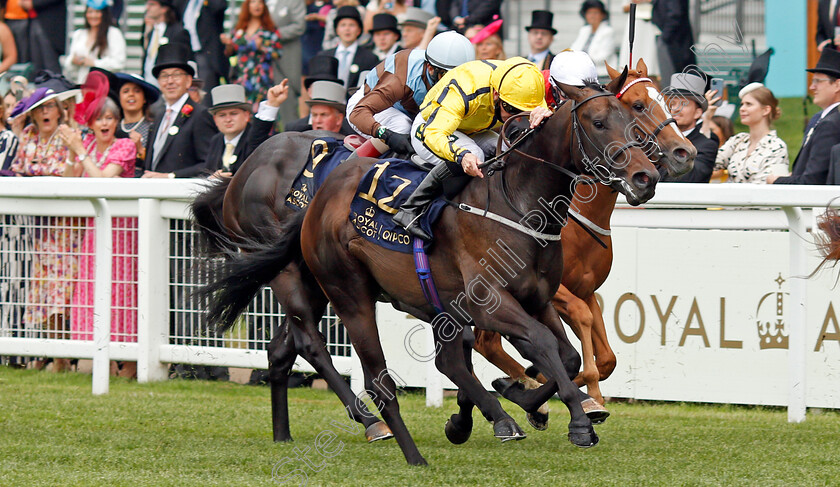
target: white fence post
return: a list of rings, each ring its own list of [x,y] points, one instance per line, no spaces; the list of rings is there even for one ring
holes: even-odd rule
[[[790,324],[788,358],[789,364],[789,390],[788,421],[795,423],[803,422],[806,418],[806,347],[807,313],[807,283],[804,277],[808,274],[807,266],[806,229],[806,222],[801,208],[795,207],[783,207],[789,223],[790,288],[792,307],[789,311],[788,322]]]
[[[434,357],[425,363],[426,372],[426,407],[442,407],[443,403],[443,389],[441,372],[437,368],[435,358],[437,353],[434,332],[431,325],[425,325],[424,328],[428,331],[425,335],[426,348],[427,354],[425,355]]]
[[[111,332],[112,272],[113,247],[111,211],[105,198],[91,198],[95,213],[95,261],[94,312],[93,321],[94,341],[92,391],[94,395],[108,394],[109,390],[110,350]]]
[[[138,365],[137,370],[139,382],[146,382],[164,380],[168,378],[168,366],[160,361],[160,347],[167,344],[169,328],[169,228],[167,220],[161,216],[161,200],[144,198],[138,200]]]

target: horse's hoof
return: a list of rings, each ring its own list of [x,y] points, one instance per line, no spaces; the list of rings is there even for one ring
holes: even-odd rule
[[[590,420],[593,425],[601,424],[604,423],[611,413],[602,405],[592,398],[588,398],[580,403],[584,412]]]
[[[508,377],[502,377],[504,378],[499,378],[492,381],[492,385],[495,390],[502,396],[507,398],[509,393],[512,388],[515,389],[524,390],[523,384]]]
[[[525,375],[535,380],[540,373],[540,372],[535,365],[530,365],[529,367],[525,369]]]
[[[462,444],[466,442],[471,435],[472,425],[471,421],[468,425],[461,421],[459,421],[460,415],[453,414],[446,423],[445,428],[445,435],[450,442],[454,444]]]
[[[367,441],[370,443],[391,438],[394,436],[387,424],[382,421],[378,421],[371,425],[366,429],[365,434]]]
[[[503,442],[506,442],[512,440],[521,440],[526,438],[527,436],[512,418],[506,418],[493,423],[494,432],[494,436],[498,438]]]
[[[539,411],[531,413],[527,413],[526,416],[529,423],[533,428],[539,431],[544,431],[548,429],[548,424],[549,414],[543,414]]]
[[[428,464],[426,460],[421,456],[419,458],[415,459],[411,459],[411,460],[407,459],[407,463],[410,465],[415,466],[428,466]]]
[[[596,446],[599,442],[599,438],[591,426],[585,426],[587,427],[570,428],[568,436],[571,443],[581,448],[588,448]]]
[[[274,440],[275,443],[289,443],[293,442],[293,438],[290,436],[286,437],[275,437]]]

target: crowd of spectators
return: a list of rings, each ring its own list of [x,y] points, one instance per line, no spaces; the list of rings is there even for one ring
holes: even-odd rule
[[[123,5],[104,0],[86,0],[84,27],[68,34],[65,30],[67,9],[64,1],[7,0],[4,19],[0,24],[0,73],[23,62],[40,74],[32,81],[10,75],[0,83],[3,99],[0,162],[4,176],[115,177],[168,178],[231,176],[261,142],[276,130],[324,129],[349,135],[356,132],[346,119],[347,102],[370,70],[400,49],[424,49],[436,34],[452,29],[466,35],[475,47],[476,59],[505,60],[501,0],[369,0],[244,0],[229,33],[222,28],[228,6],[225,0],[146,0],[140,72],[126,73],[126,42],[117,21]],[[840,56],[826,27],[818,30],[821,54],[810,88],[821,111],[811,122],[790,174],[788,148],[772,127],[781,115],[775,95],[761,83],[752,83],[739,92],[738,116],[749,131],[733,134],[732,115],[717,107],[722,94],[709,90],[709,80],[698,70],[685,69],[695,63],[688,14],[688,0],[626,0],[624,12],[637,3],[635,59],[643,57],[681,131],[699,150],[693,171],[673,180],[681,182],[729,181],[736,183],[824,184],[840,180],[840,120]],[[45,330],[48,338],[62,331],[82,339],[91,337],[93,258],[85,257],[95,245],[90,223],[62,216],[43,221],[47,229],[29,237],[27,262],[28,288],[2,298],[28,303],[19,314],[27,329]],[[136,247],[136,219],[116,218],[114,225],[114,307],[112,333],[129,341],[136,332]],[[589,54],[602,77],[606,75],[604,61],[617,66],[627,62],[626,25],[611,24],[609,12],[601,0],[582,1],[580,31],[569,48]],[[550,49],[558,28],[551,11],[536,10],[526,28],[529,50],[520,54],[546,71],[555,55]],[[75,104],[82,99],[79,86],[87,92],[106,92],[95,105]],[[21,222],[8,220],[0,244],[8,245]],[[837,18],[837,13],[821,8],[821,17]],[[122,366],[127,376],[135,374],[131,364]]]

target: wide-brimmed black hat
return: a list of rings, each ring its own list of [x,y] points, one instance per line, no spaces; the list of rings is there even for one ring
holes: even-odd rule
[[[387,13],[382,13],[374,15],[372,27],[369,32],[373,34],[378,31],[389,30],[397,34],[400,39],[401,37],[401,32],[398,27],[398,23],[397,19],[394,15]]]
[[[605,16],[605,20],[609,20],[609,13],[606,8],[603,2],[599,0],[585,0],[582,5],[580,11],[580,17],[585,18],[586,11],[592,8],[596,8],[601,10]]]
[[[836,78],[840,78],[840,51],[833,49],[823,49],[819,59],[815,67],[810,69],[806,69],[807,72],[825,74]]]
[[[557,30],[553,26],[553,14],[551,11],[541,10],[533,10],[531,24],[525,27],[526,32],[532,29],[542,29],[550,31],[552,35],[557,34]]]
[[[185,44],[179,43],[168,43],[159,47],[156,63],[152,69],[152,74],[156,79],[159,75],[160,71],[170,68],[179,68],[184,70],[191,76],[195,76],[195,70],[188,63],[190,56],[190,52]]]
[[[153,104],[160,96],[160,90],[156,87],[141,77],[135,74],[121,73],[114,73],[104,69],[95,67],[91,67],[91,71],[98,71],[105,74],[109,82],[109,91],[108,95],[120,106],[119,93],[123,85],[127,83],[133,83],[142,89],[147,105]]]
[[[334,29],[337,29],[337,26],[341,19],[349,18],[354,20],[358,23],[359,27],[363,30],[363,25],[361,16],[357,8],[352,6],[343,6],[338,8],[334,22]]]
[[[303,83],[306,90],[316,81],[331,81],[343,84],[343,81],[337,76],[338,72],[338,61],[334,56],[317,55],[310,59],[308,67],[308,74]]]

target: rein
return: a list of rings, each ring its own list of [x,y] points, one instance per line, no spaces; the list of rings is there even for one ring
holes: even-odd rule
[[[585,166],[595,174],[594,180],[575,173],[565,168],[552,163],[547,160],[524,152],[518,149],[538,128],[529,128],[524,131],[512,142],[506,137],[506,130],[514,120],[529,116],[530,112],[523,112],[512,116],[503,124],[497,146],[497,155],[479,165],[479,169],[487,168],[487,173],[490,177],[497,171],[502,171],[506,168],[508,155],[513,152],[522,157],[548,166],[572,179],[576,183],[593,184],[597,182],[609,186],[616,182],[624,186],[626,191],[632,193],[632,188],[621,179],[613,176],[600,174],[593,160],[589,158],[583,144],[584,138],[589,145],[595,147],[595,144],[582,128],[578,115],[577,110],[590,100],[605,96],[613,96],[612,92],[604,92],[591,95],[580,102],[575,102],[571,109],[572,119],[572,138],[577,140],[577,146]],[[496,214],[489,211],[490,201],[490,188],[488,184],[487,208],[482,210],[463,203],[457,204],[447,200],[449,204],[462,211],[491,219],[533,237],[544,240],[560,241],[560,234],[546,234],[524,226],[519,223]],[[596,226],[577,213],[570,211],[567,215],[578,224],[603,247],[607,248],[606,244],[599,238],[598,234],[609,236],[608,232]],[[504,173],[502,173],[502,193],[506,203],[514,213],[521,217],[526,217],[511,201]],[[622,146],[612,155],[603,154],[614,163],[615,157],[634,147],[643,147],[644,145],[635,141],[629,141]],[[508,148],[502,152],[502,144],[507,144]],[[574,159],[574,149],[570,149],[572,159]],[[559,223],[560,227],[562,229],[563,223]]]

